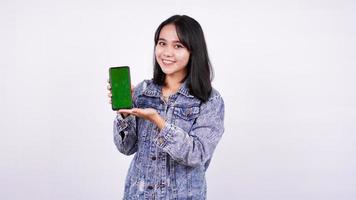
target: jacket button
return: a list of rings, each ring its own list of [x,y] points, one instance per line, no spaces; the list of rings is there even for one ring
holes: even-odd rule
[[[189,116],[192,112],[192,108],[189,108],[187,112],[187,116]]]
[[[158,143],[161,144],[165,143],[164,142],[164,138],[163,137],[159,137],[158,139]]]
[[[153,188],[153,186],[149,185],[147,188],[147,189],[152,190]]]
[[[154,156],[150,158],[153,160],[156,160],[156,156]]]

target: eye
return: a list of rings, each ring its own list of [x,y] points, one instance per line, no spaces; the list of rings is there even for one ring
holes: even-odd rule
[[[159,41],[158,44],[160,46],[165,46],[165,42],[161,41]]]
[[[173,47],[176,48],[184,48],[184,46],[180,44],[177,44]]]

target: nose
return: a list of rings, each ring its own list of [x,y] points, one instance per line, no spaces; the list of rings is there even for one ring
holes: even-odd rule
[[[163,56],[167,57],[171,57],[173,54],[172,49],[170,47],[166,47],[165,49],[164,47]]]

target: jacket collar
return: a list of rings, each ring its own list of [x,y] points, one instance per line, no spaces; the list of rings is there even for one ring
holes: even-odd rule
[[[190,98],[194,98],[194,96],[190,94],[189,89],[187,85],[187,81],[185,80],[182,84],[179,90],[178,89],[178,93],[179,93],[185,96]]]
[[[161,96],[162,86],[156,84],[152,81],[146,88],[143,92],[144,95],[152,97],[159,97]],[[188,90],[186,79],[181,85],[177,93],[179,93],[185,96],[190,98],[194,98],[194,96],[189,93],[189,88]]]

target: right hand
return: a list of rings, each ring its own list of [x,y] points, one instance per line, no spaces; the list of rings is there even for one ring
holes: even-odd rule
[[[111,101],[112,94],[111,90],[110,79],[108,79],[107,82],[108,82],[107,87],[109,100],[109,104],[112,104],[112,99]],[[134,91],[134,85],[131,85],[131,94],[133,97]],[[119,113],[119,111],[117,111],[117,114],[121,114],[125,117],[126,117],[130,114],[123,113]]]

